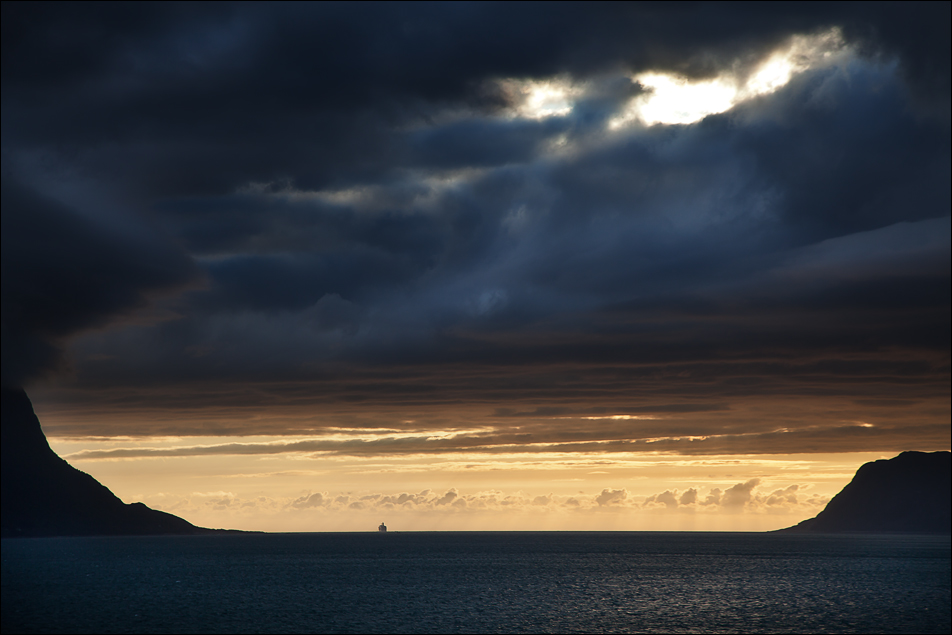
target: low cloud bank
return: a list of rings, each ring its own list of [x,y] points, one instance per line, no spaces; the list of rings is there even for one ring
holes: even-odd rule
[[[798,484],[792,484],[786,487],[773,489],[762,487],[763,482],[759,477],[733,485],[725,490],[715,487],[710,489],[707,495],[702,497],[697,488],[689,488],[685,490],[668,490],[647,497],[641,505],[645,509],[661,511],[742,513],[788,513],[800,510],[821,510],[829,500],[829,497],[802,491],[808,488]]]
[[[756,478],[724,488],[710,487],[707,495],[701,496],[697,487],[668,490],[645,497],[633,495],[625,488],[605,488],[596,494],[561,495],[552,493],[537,495],[520,491],[507,493],[499,490],[488,490],[469,493],[453,488],[443,491],[427,489],[417,492],[348,494],[327,492],[309,492],[290,498],[261,496],[244,498],[231,492],[198,492],[182,497],[163,495],[149,498],[149,504],[174,513],[231,510],[271,514],[304,513],[336,514],[357,511],[372,513],[401,512],[454,513],[501,512],[576,514],[609,512],[639,514],[676,513],[735,514],[815,514],[825,506],[830,497],[808,492],[809,486],[794,484],[783,487],[767,487],[761,479]]]

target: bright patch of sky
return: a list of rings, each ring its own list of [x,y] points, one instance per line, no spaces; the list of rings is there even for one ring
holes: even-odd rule
[[[636,98],[623,115],[611,121],[610,127],[616,128],[634,119],[639,119],[645,123],[684,124],[694,122],[708,115],[723,112],[731,108],[735,102],[736,89],[729,82],[722,79],[703,82],[689,82],[683,78],[653,73],[646,73],[634,77],[648,92],[644,96]]]
[[[609,127],[614,129],[635,121],[649,125],[658,124],[689,124],[700,120],[709,115],[722,113],[747,100],[772,93],[784,86],[796,75],[810,69],[838,62],[846,52],[841,33],[837,28],[817,35],[793,37],[784,48],[776,51],[746,77],[728,73],[710,80],[694,81],[675,75],[649,72],[636,75],[631,78],[646,88],[646,92],[632,99],[623,113],[609,122]]]
[[[638,122],[644,125],[693,123],[709,115],[725,112],[742,102],[777,91],[798,74],[808,70],[839,63],[849,54],[838,28],[814,35],[793,36],[782,49],[777,49],[746,75],[732,70],[712,79],[695,81],[676,75],[650,71],[631,76],[631,81],[640,84],[646,91],[631,99],[607,124],[613,130]],[[473,168],[409,174],[407,181],[386,186],[366,185],[336,190],[300,191],[290,183],[250,183],[238,193],[277,196],[294,201],[311,200],[368,211],[392,210],[396,208],[420,210],[436,207],[445,192],[481,176],[486,170]],[[560,76],[541,80],[508,78],[496,82],[512,105],[508,118],[540,120],[570,115],[578,101],[592,90],[590,83],[573,83],[570,78]],[[549,154],[560,154],[570,149],[567,135],[560,135],[549,142]]]
[[[661,417],[654,415],[640,415],[618,414],[619,415],[596,416],[589,416],[581,417],[582,419],[591,420],[643,420],[641,419],[648,420],[660,419]]]
[[[582,87],[574,85],[566,79],[532,80],[507,79],[500,82],[500,86],[515,105],[515,116],[522,118],[535,119],[541,119],[554,116],[564,116],[570,114],[574,106],[574,100],[582,95],[585,91]]]
[[[848,53],[839,29],[835,28],[820,34],[797,36],[790,39],[783,48],[776,50],[748,74],[731,70],[711,79],[694,81],[678,75],[649,71],[633,75],[630,79],[644,87],[645,92],[632,99],[620,113],[609,121],[609,129],[615,129],[637,121],[647,125],[659,124],[686,124],[698,121],[709,115],[722,113],[747,100],[772,93],[786,85],[794,76],[807,70],[839,62]],[[586,94],[586,86],[575,84],[563,77],[544,80],[522,80],[510,78],[500,81],[499,85],[514,105],[511,116],[537,120],[570,114],[577,100]]]

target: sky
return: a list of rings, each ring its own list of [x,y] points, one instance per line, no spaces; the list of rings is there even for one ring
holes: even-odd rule
[[[2,23],[2,369],[4,385],[25,387],[54,450],[128,502],[141,501],[204,526],[281,531],[372,531],[382,519],[396,530],[763,530],[784,527],[816,515],[862,463],[909,450],[950,450],[950,208],[950,3],[663,3],[603,4],[3,3]]]

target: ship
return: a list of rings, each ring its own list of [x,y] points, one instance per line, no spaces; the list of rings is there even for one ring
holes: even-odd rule
[[[378,526],[378,531],[382,533],[383,533],[387,532],[387,528],[384,522],[380,522],[382,523]]]

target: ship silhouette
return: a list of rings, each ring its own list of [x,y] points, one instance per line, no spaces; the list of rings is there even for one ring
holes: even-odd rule
[[[383,533],[387,532],[387,528],[384,522],[380,522],[382,523],[378,526],[378,531],[382,533]]]

